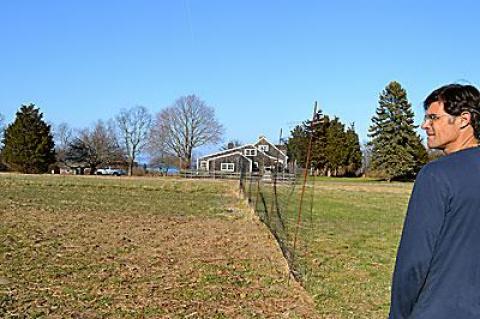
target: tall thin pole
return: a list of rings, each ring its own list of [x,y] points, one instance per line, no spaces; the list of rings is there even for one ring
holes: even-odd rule
[[[317,101],[315,101],[314,106],[314,110],[311,123],[310,130],[310,137],[307,152],[303,182],[300,198],[298,213],[297,218],[296,229],[294,239],[294,243],[292,255],[292,266],[294,265],[298,236],[301,220],[302,215],[303,201],[306,187],[307,175],[311,160],[312,147],[313,135],[313,130],[316,117],[317,109]]]
[[[277,183],[277,178],[279,163],[278,165],[279,157],[279,152],[277,151],[276,161],[274,167],[275,167],[275,171],[273,173],[273,193],[271,207],[271,213],[273,214],[274,211],[277,210],[276,217],[276,221],[281,218],[278,213],[277,192],[277,187],[276,189]],[[277,231],[277,223],[273,224],[275,225],[271,225],[271,227],[276,233]],[[279,144],[278,142],[279,146],[281,144],[282,134],[282,129],[280,129]]]

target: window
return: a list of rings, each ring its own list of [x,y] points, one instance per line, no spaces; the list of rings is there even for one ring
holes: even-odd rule
[[[200,166],[201,169],[207,170],[207,163],[208,165],[207,161],[201,161]]]
[[[235,172],[234,171],[234,163],[221,163],[221,171]]]
[[[258,148],[260,151],[267,152],[269,151],[269,145],[258,145]]]
[[[257,150],[255,149],[245,149],[245,156],[256,156],[257,154]]]

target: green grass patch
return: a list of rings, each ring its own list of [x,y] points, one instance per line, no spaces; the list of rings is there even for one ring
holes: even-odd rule
[[[247,189],[253,205],[261,218],[273,231],[287,250],[296,272],[301,276],[303,284],[313,297],[320,314],[326,317],[345,318],[385,318],[388,313],[390,298],[390,285],[397,247],[411,189],[413,183],[391,183],[359,178],[337,178],[317,177],[309,179],[305,192],[301,217],[299,216],[301,185],[292,186],[281,184],[276,188],[277,198],[276,202],[273,187],[269,184],[260,184],[260,191],[257,192],[257,183],[250,183]]]
[[[0,175],[0,189],[2,189],[2,199],[0,199],[0,210],[40,210],[54,212],[74,211],[89,212],[127,213],[173,215],[216,215],[223,214],[225,207],[235,204],[236,199],[227,193],[232,189],[224,183],[160,179],[143,179],[61,176],[46,176],[8,175]]]

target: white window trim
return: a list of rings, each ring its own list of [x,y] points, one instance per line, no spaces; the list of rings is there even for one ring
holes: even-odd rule
[[[208,170],[209,167],[208,162],[209,161],[201,161],[200,164],[200,168],[203,169]]]
[[[233,163],[224,162],[222,163],[221,164],[221,169],[219,170],[223,171],[234,172],[235,170],[235,164]]]
[[[285,152],[281,150],[272,143],[266,139],[266,138],[262,136],[262,137],[258,139],[260,140],[257,143],[257,145],[260,141],[261,140],[264,140],[266,142],[275,149],[279,152],[285,156],[286,156],[286,153]]]
[[[244,150],[244,152],[245,156],[257,156],[257,149],[253,148],[248,148]]]
[[[258,145],[258,148],[260,151],[267,152],[269,151],[269,145],[267,144],[260,144],[262,145]]]

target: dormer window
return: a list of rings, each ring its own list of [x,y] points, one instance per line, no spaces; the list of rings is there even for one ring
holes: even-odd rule
[[[267,152],[269,151],[269,145],[258,145],[258,148],[260,151]]]
[[[252,148],[253,149],[245,149],[244,152],[245,156],[256,156],[257,154],[257,150]]]

